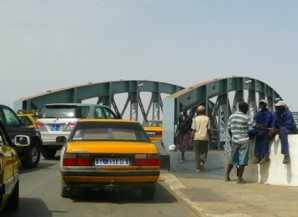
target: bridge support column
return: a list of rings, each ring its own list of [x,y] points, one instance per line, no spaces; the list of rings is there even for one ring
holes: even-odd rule
[[[169,150],[169,146],[172,144],[174,144],[174,126],[173,120],[176,120],[175,113],[175,99],[173,98],[165,98],[163,103],[164,111],[168,111],[167,112],[163,114],[163,130],[162,139],[164,147],[167,151]]]

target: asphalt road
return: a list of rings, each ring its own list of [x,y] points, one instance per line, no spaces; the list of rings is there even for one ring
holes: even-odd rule
[[[0,215],[2,217],[71,217],[75,216],[84,217],[93,217],[97,216],[114,217],[139,217],[137,216],[148,217],[168,216],[175,217],[191,217],[196,216],[185,204],[179,201],[169,190],[166,184],[162,181],[158,181],[155,196],[153,200],[147,200],[141,199],[141,190],[129,190],[114,192],[76,192],[76,197],[71,199],[67,198],[62,198],[60,195],[59,158],[57,155],[54,159],[50,160],[41,159],[40,164],[34,169],[25,169],[21,168],[20,175],[20,205],[18,211],[3,211]]]

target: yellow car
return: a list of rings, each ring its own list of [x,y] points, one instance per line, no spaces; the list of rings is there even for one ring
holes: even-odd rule
[[[30,128],[34,129],[35,127],[36,117],[37,119],[38,114],[36,112],[32,111],[27,111],[19,110],[17,113],[17,115],[21,121],[21,123],[22,123],[29,128]]]
[[[19,205],[19,160],[18,155],[14,147],[21,146],[30,146],[30,137],[22,135],[18,135],[14,137],[13,142],[7,132],[5,127],[0,120],[0,212],[3,208],[11,210],[16,210]]]
[[[96,191],[101,190],[111,191],[126,188],[141,188],[143,198],[150,199],[154,197],[155,190],[155,186],[160,174],[160,163],[158,150],[150,140],[140,123],[136,121],[116,119],[80,119],[77,123],[69,136],[68,140],[63,136],[56,137],[56,142],[65,144],[61,150],[60,161],[61,187],[61,197],[71,197],[75,188],[88,188]]]
[[[151,121],[147,121],[143,126],[144,129],[151,140],[153,143],[156,140],[162,140],[162,120],[149,120]]]

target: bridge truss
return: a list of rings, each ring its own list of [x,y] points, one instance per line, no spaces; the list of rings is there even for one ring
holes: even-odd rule
[[[259,99],[267,99],[269,109],[273,110],[274,106],[274,101],[278,98],[282,100],[281,96],[272,88],[261,81],[247,77],[230,77],[215,79],[199,83],[186,88],[177,85],[161,82],[142,80],[133,80],[127,81],[123,80],[97,83],[91,83],[62,89],[52,90],[33,96],[20,99],[14,102],[14,110],[16,111],[20,109],[27,110],[35,109],[40,110],[46,103],[80,103],[87,99],[96,98],[96,103],[106,105],[114,109],[116,113],[123,115],[129,106],[129,119],[139,120],[139,110],[143,121],[150,119],[163,119],[163,143],[165,148],[174,143],[174,137],[175,123],[179,112],[182,106],[186,106],[191,116],[195,117],[195,113],[197,106],[202,105],[206,108],[206,115],[210,116],[213,137],[217,142],[218,149],[222,149],[222,145],[227,139],[227,135],[226,124],[229,116],[237,109],[239,102],[244,101],[248,102],[250,108],[249,112],[251,116],[256,113]],[[118,104],[115,100],[115,95],[119,93],[127,93],[124,105],[122,109],[119,108]],[[145,109],[140,93],[145,92],[151,93],[149,104]],[[169,94],[166,98],[162,99],[162,94]]]

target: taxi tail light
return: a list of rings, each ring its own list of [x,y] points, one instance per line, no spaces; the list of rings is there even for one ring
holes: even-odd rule
[[[148,154],[150,155],[136,155],[135,158],[135,165],[138,166],[159,166],[160,162],[159,164],[159,155],[152,155]]]
[[[147,155],[148,165],[149,166],[159,166],[160,164],[159,159],[159,155]]]
[[[69,154],[64,154],[63,159],[63,166],[89,166],[90,164],[89,155],[85,155]]]
[[[78,155],[77,156],[77,160],[76,162],[77,166],[89,166],[90,164],[89,155],[87,154],[80,154]]]
[[[63,159],[63,166],[76,166],[76,154],[64,154]]]
[[[76,123],[77,122],[68,122],[67,127],[67,129],[73,129]]]
[[[35,122],[35,125],[36,129],[43,129],[44,128],[44,124],[41,122]]]

